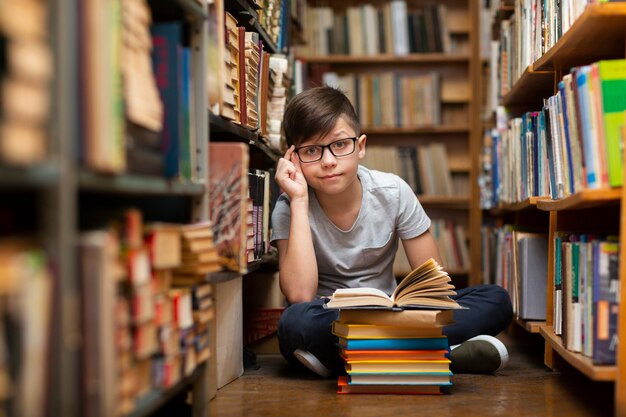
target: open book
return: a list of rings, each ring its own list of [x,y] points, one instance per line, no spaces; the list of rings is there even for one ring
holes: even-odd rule
[[[330,301],[326,304],[326,308],[364,308],[368,307],[403,308],[419,308],[456,309],[463,308],[449,296],[456,295],[455,288],[450,282],[450,277],[434,259],[430,258],[403,278],[390,297],[379,289],[367,287],[338,289],[332,295]]]

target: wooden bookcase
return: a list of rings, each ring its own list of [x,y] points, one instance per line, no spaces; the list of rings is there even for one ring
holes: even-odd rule
[[[480,82],[481,60],[479,56],[479,29],[477,1],[448,0],[439,3],[447,6],[447,20],[450,36],[457,45],[448,52],[421,52],[399,55],[388,52],[382,54],[324,53],[310,47],[296,48],[296,59],[302,63],[304,76],[310,82],[302,87],[316,86],[318,74],[330,71],[340,75],[353,74],[357,77],[391,72],[401,76],[434,72],[440,74],[441,88],[439,95],[442,119],[440,124],[410,127],[385,127],[375,124],[361,127],[368,139],[369,152],[373,152],[373,146],[415,147],[421,144],[438,143],[445,145],[449,169],[454,177],[462,177],[466,182],[465,195],[446,196],[432,195],[417,195],[431,219],[449,219],[461,225],[465,231],[470,257],[470,266],[466,269],[451,271],[456,285],[463,285],[479,283],[480,265],[480,211],[478,201],[479,190],[477,186],[478,154],[480,147],[481,124],[479,119],[480,105]],[[308,1],[309,8],[328,7],[333,9],[334,16],[352,8],[363,6],[360,2],[343,0],[336,2]],[[406,0],[406,8],[410,14],[421,7],[434,3],[416,0]],[[380,12],[391,2],[381,0],[370,4]],[[305,20],[305,33],[312,37],[317,35],[306,27],[314,25]],[[309,38],[309,44],[321,43]],[[357,36],[350,27],[350,36]],[[315,22],[316,17],[311,15],[310,20]]]
[[[619,235],[620,243],[620,260],[619,279],[622,283],[626,277],[625,249],[626,231],[623,220],[626,213],[625,195],[622,188],[592,190],[583,190],[559,200],[552,200],[547,197],[532,197],[521,202],[502,206],[486,212],[486,216],[511,216],[518,221],[524,213],[544,213],[549,216],[548,234],[549,238],[546,319],[545,323],[518,322],[522,327],[533,333],[540,333],[545,340],[544,362],[548,367],[557,368],[563,361],[575,368],[592,380],[615,382],[615,415],[626,415],[626,349],[623,344],[618,344],[616,366],[595,366],[590,358],[566,349],[561,337],[553,332],[554,250],[554,234],[561,231],[584,232],[601,232]],[[571,67],[589,64],[602,59],[624,58],[626,54],[625,42],[626,38],[626,6],[622,3],[589,4],[579,17],[555,44],[537,60],[526,68],[507,94],[499,101],[512,116],[540,109],[544,98],[554,95],[558,88],[557,84]],[[618,333],[626,332],[626,315],[621,311],[619,315]],[[623,306],[626,301],[626,288],[620,286],[619,303]],[[527,225],[532,221],[522,220],[516,224]]]
[[[154,176],[121,173],[112,175],[98,173],[79,163],[79,153],[85,139],[81,130],[84,114],[81,99],[83,92],[93,86],[82,84],[79,42],[90,42],[81,36],[81,10],[89,6],[73,0],[56,0],[45,2],[35,1],[46,5],[49,28],[47,38],[50,45],[53,71],[50,105],[50,121],[46,136],[47,153],[43,162],[26,167],[0,163],[0,205],[5,213],[20,210],[35,214],[27,233],[41,244],[52,271],[53,288],[49,354],[45,363],[47,383],[45,398],[32,400],[45,402],[44,416],[83,416],[81,392],[81,346],[83,338],[81,331],[81,283],[77,246],[83,216],[103,201],[106,208],[119,209],[134,206],[148,209],[164,205],[151,213],[150,221],[190,223],[206,219],[207,206],[205,177],[207,170],[206,144],[208,123],[206,111],[206,97],[197,93],[194,98],[193,131],[198,140],[194,149],[198,156],[197,181],[172,180]],[[179,21],[189,29],[188,43],[191,49],[191,77],[197,92],[205,92],[206,56],[205,6],[193,0],[149,1],[154,21]],[[193,373],[168,389],[153,389],[139,399],[130,415],[138,417],[153,414],[175,397],[189,391],[193,392],[193,416],[209,415],[208,402],[209,367],[205,363],[196,367]],[[7,239],[19,238],[20,235],[0,236]]]

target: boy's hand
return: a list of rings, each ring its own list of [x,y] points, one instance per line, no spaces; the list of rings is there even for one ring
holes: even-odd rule
[[[308,194],[307,183],[301,169],[300,161],[294,150],[296,148],[292,145],[286,152],[284,157],[279,159],[275,176],[275,180],[282,190],[286,192],[292,202],[299,199],[308,199]]]

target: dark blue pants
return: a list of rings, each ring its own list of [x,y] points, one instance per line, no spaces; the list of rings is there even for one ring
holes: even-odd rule
[[[290,305],[281,315],[278,331],[279,346],[282,354],[289,363],[297,366],[301,366],[298,360],[292,355],[297,348],[309,351],[328,367],[337,370],[343,369],[343,360],[338,356],[337,339],[331,332],[332,322],[338,318],[338,310],[324,308],[325,299],[317,299],[311,302],[307,302]],[[475,336],[483,334],[495,336],[508,326],[512,318],[512,304],[508,293],[502,287],[495,285],[480,285],[457,290],[457,294],[454,298],[459,304],[469,309],[458,310],[454,312],[455,323],[444,328],[444,333],[448,338],[450,345],[458,344]]]

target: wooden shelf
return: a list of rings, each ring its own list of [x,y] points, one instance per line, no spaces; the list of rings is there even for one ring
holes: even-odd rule
[[[568,350],[563,346],[561,337],[556,335],[551,327],[544,324],[539,326],[539,332],[555,351],[567,362],[589,378],[595,381],[615,381],[617,373],[617,367],[613,365],[594,365],[591,359],[579,353],[575,353]]]
[[[297,58],[304,61],[308,64],[331,64],[335,65],[342,64],[405,64],[428,63],[457,63],[464,64],[470,61],[469,55],[455,55],[439,53],[423,53],[419,54],[411,54],[402,56],[386,54],[380,54],[372,56],[364,55],[341,55],[309,56],[301,56]]]
[[[470,204],[470,198],[466,196],[442,196],[422,195],[418,196],[419,201],[423,206],[434,207],[450,208],[455,209],[468,209]]]
[[[514,321],[516,324],[525,330],[530,333],[537,334],[541,333],[540,332],[540,326],[545,325],[545,321],[525,320],[519,318],[515,318]]]
[[[78,177],[79,189],[83,191],[117,194],[152,195],[165,195],[198,196],[202,195],[205,191],[205,185],[200,183],[180,182],[163,178],[130,174],[114,175],[107,175],[84,170],[79,172]]]
[[[55,166],[49,163],[45,163],[30,167],[15,167],[0,165],[0,186],[11,188],[45,188],[53,185],[58,181],[59,175],[59,169]]]
[[[584,190],[560,200],[542,200],[538,201],[537,206],[540,210],[550,211],[569,210],[584,209],[604,205],[608,203],[616,203],[620,202],[621,196],[621,188],[613,188],[615,189]]]
[[[425,126],[427,127],[407,128],[390,128],[376,127],[364,128],[364,134],[369,135],[430,135],[437,134],[435,135],[446,134],[467,134],[470,130],[469,126]]]
[[[537,208],[537,205],[540,200],[548,200],[551,198],[548,196],[542,196],[540,197],[536,196],[532,196],[520,202],[507,204],[503,204],[489,211],[495,214],[506,212],[523,211]]]
[[[515,116],[527,111],[540,110],[543,105],[543,99],[553,95],[555,86],[554,79],[554,71],[536,71],[532,65],[526,68],[526,69],[518,80],[514,84],[509,92],[502,98],[502,104]]]
[[[211,141],[240,141],[256,147],[264,153],[267,157],[276,162],[282,155],[278,153],[268,146],[259,135],[255,131],[251,131],[235,123],[209,112],[209,118]]]
[[[253,31],[258,33],[263,43],[264,49],[271,53],[279,53],[277,46],[273,40],[269,36],[264,28],[258,23],[258,14],[257,9],[252,6],[247,0],[232,0],[225,3],[226,11],[232,14],[238,21],[239,25],[244,26],[247,31]]]
[[[152,389],[137,401],[137,405],[134,411],[130,413],[127,417],[146,417],[152,415],[173,399],[191,386],[203,373],[206,366],[206,361],[197,366],[192,375],[183,379],[172,387],[168,389]]]
[[[535,70],[559,70],[568,71],[571,67],[588,64],[599,60],[606,59],[624,58],[626,33],[626,3],[603,3],[601,4],[588,4],[581,15],[564,35],[557,41],[555,45],[534,63]]]

